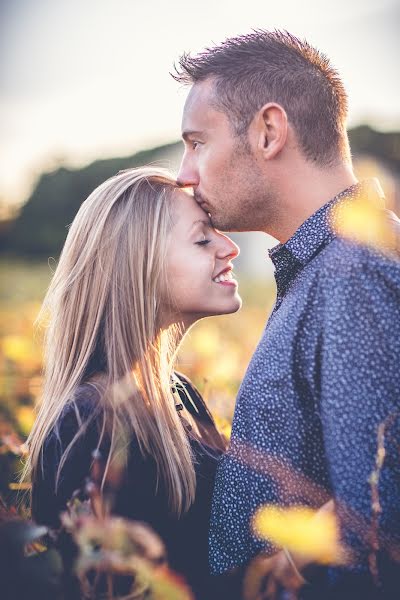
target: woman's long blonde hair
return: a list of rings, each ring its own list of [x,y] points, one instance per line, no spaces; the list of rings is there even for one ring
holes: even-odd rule
[[[105,475],[117,452],[122,437],[136,437],[142,452],[153,456],[158,466],[158,478],[164,480],[171,510],[178,515],[193,503],[195,491],[195,476],[190,445],[171,392],[171,380],[177,344],[176,332],[173,325],[163,329],[160,298],[165,297],[168,284],[163,262],[172,221],[170,199],[177,186],[171,175],[161,168],[145,167],[120,172],[97,187],[81,206],[71,226],[57,267],[44,301],[40,316],[48,319],[45,336],[45,366],[44,391],[34,426],[28,440],[29,458],[26,469],[33,481],[40,465],[44,443],[68,402],[72,404],[77,387],[86,381],[92,362],[100,360],[103,364],[99,385],[104,429],[109,434],[110,448]],[[57,475],[57,483],[68,453],[87,425],[79,416],[79,406],[74,406],[80,426],[75,437],[63,453]]]

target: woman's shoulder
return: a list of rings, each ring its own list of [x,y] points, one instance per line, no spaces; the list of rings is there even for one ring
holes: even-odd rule
[[[184,406],[195,418],[208,421],[213,421],[212,415],[208,409],[199,390],[187,376],[178,371],[174,371],[173,380],[173,391],[177,392]]]
[[[221,452],[226,449],[226,439],[218,430],[213,417],[204,400],[199,390],[187,376],[178,371],[174,371],[174,386],[184,407],[191,415],[195,420],[199,429],[204,444]]]
[[[72,409],[76,409],[84,416],[88,416],[99,413],[101,409],[101,402],[104,391],[99,384],[90,381],[88,382],[84,382],[77,386],[70,398],[65,407],[65,414],[68,414]]]
[[[56,421],[44,440],[38,465],[32,481],[32,514],[37,521],[55,527],[59,526],[58,513],[64,509],[67,501],[75,490],[81,489],[90,470],[93,451],[97,449],[99,444],[99,420],[100,394],[93,387],[87,384],[79,385],[65,405]],[[66,451],[68,451],[67,460],[61,462]]]
[[[50,440],[54,437],[61,440],[65,437],[68,437],[79,428],[87,429],[89,426],[94,427],[98,420],[102,412],[101,403],[101,391],[95,386],[90,383],[83,383],[78,386],[71,395],[65,404],[52,429],[47,439]]]
[[[101,406],[99,392],[86,383],[78,386],[67,402],[45,438],[42,448],[40,461],[41,469],[41,475],[37,474],[39,478],[44,477],[55,484],[58,468],[65,451],[68,450],[68,459],[63,468],[63,479],[68,478],[75,468],[78,472],[80,466],[90,464],[92,452],[99,446],[101,426]]]

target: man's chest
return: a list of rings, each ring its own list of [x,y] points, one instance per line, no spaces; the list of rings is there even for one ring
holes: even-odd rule
[[[281,445],[283,439],[291,437],[293,441],[293,446],[302,445],[306,438],[317,435],[320,430],[319,399],[321,350],[323,341],[321,322],[321,302],[317,292],[316,277],[312,272],[306,272],[304,277],[300,275],[277,304],[267,324],[249,365],[238,394],[233,432],[261,447],[273,447]]]

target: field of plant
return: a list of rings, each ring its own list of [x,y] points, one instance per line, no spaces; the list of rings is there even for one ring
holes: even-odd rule
[[[28,435],[34,418],[34,406],[40,397],[42,361],[41,332],[34,324],[54,266],[42,263],[7,262],[3,260],[0,264],[0,278],[3,283],[0,294],[0,440],[3,455],[7,453],[7,448],[17,444]],[[239,287],[244,301],[243,308],[236,314],[205,319],[194,326],[190,331],[182,345],[177,368],[191,378],[203,394],[220,426],[228,434],[233,412],[235,396],[249,360],[261,333],[274,299],[274,281],[243,281]],[[10,471],[1,472],[0,490],[3,495],[8,493]]]
[[[190,377],[205,396],[213,413],[220,419],[231,420],[234,398],[250,357],[260,335],[273,302],[275,290],[273,281],[245,281],[239,286],[244,303],[242,310],[235,314],[205,319],[192,328],[183,343],[179,357],[178,369]],[[28,434],[32,418],[32,407],[40,395],[42,358],[40,329],[35,328],[34,323],[54,266],[44,263],[4,262],[0,263],[0,278],[3,283],[0,295],[0,349],[1,385],[0,408],[3,418],[10,418],[22,435]]]
[[[18,484],[18,475],[23,464],[24,444],[34,421],[35,406],[40,400],[42,381],[42,332],[34,323],[55,265],[2,260],[0,264],[1,289],[0,294],[0,579],[6,577],[5,590],[8,584],[13,592],[5,597],[14,600],[50,597],[59,600],[70,598],[123,598],[113,587],[121,573],[130,575],[134,582],[130,594],[123,596],[126,600],[194,600],[190,589],[167,569],[162,541],[153,533],[135,522],[114,517],[99,490],[101,465],[95,465],[85,490],[89,503],[73,501],[62,519],[64,528],[72,537],[79,551],[79,559],[73,571],[69,572],[58,552],[42,540],[46,530],[26,520],[30,511],[24,503],[16,510],[21,495],[30,483]],[[183,342],[176,368],[190,377],[203,395],[221,430],[229,437],[236,394],[252,354],[261,335],[275,298],[275,285],[273,280],[238,281],[244,307],[236,314],[204,319],[192,328]],[[306,507],[282,509],[267,505],[257,511],[253,524],[259,536],[324,565],[343,561],[343,553],[338,541],[336,522],[332,512],[317,513]],[[299,582],[293,581],[293,569],[281,552],[266,561],[251,563],[244,580],[246,598],[261,600],[278,596],[258,593],[272,573],[272,583],[294,590]],[[93,570],[100,574],[101,595],[93,591],[93,582],[87,574]],[[78,573],[80,584],[78,595],[66,595],[65,581],[75,586]],[[377,478],[383,457],[377,452]],[[21,592],[15,591],[16,580],[21,581]],[[381,238],[385,232],[378,229],[375,237]],[[289,598],[297,599],[295,592]],[[358,213],[351,218],[360,218]]]
[[[42,331],[34,324],[54,267],[52,264],[2,260],[0,264],[0,277],[2,284],[0,295],[0,523],[16,516],[15,506],[19,505],[19,498],[29,484],[18,484],[18,475],[22,466],[24,448],[23,444],[34,421],[35,406],[40,400],[42,381]],[[244,281],[240,286],[244,304],[242,310],[236,314],[205,319],[191,329],[181,348],[177,368],[192,379],[204,396],[220,428],[229,436],[235,397],[246,367],[260,335],[274,300],[275,289],[273,281]],[[129,523],[121,529],[121,525],[109,518],[103,532],[106,538],[113,534],[123,544],[134,544],[136,535],[144,536],[149,547],[154,549],[158,542],[151,537],[151,532],[136,531]],[[43,558],[43,564],[38,576],[46,590],[52,589],[50,581],[56,579],[60,571],[57,555],[53,556],[48,550],[43,553],[40,545],[35,544],[29,549]],[[167,577],[152,583],[153,591],[159,587],[159,595],[154,591],[154,597],[189,598],[191,592]],[[25,522],[23,542],[28,542],[41,533]],[[82,523],[79,508],[71,515],[69,524],[70,528],[77,522]],[[15,572],[16,559],[10,565],[13,581],[19,576]],[[3,527],[4,540],[0,540],[0,554],[8,531]],[[29,517],[29,510],[19,509],[20,515]],[[142,565],[146,571],[149,563],[145,561]],[[136,574],[140,568],[135,563],[134,570]],[[96,530],[102,535],[97,521]]]

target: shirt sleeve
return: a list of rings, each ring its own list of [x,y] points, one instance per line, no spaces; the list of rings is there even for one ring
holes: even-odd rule
[[[375,572],[378,580],[389,587],[397,569],[392,559],[400,547],[400,467],[398,442],[400,431],[400,265],[396,261],[376,256],[369,250],[360,248],[351,250],[343,263],[334,266],[326,279],[324,287],[323,340],[321,359],[320,410],[327,463],[343,542],[351,552],[349,564],[329,570],[328,577],[331,585],[348,590],[353,586],[360,591],[372,590]],[[374,554],[373,545],[378,545],[378,551]],[[383,462],[377,469],[377,459]],[[397,587],[400,580],[397,574]]]

